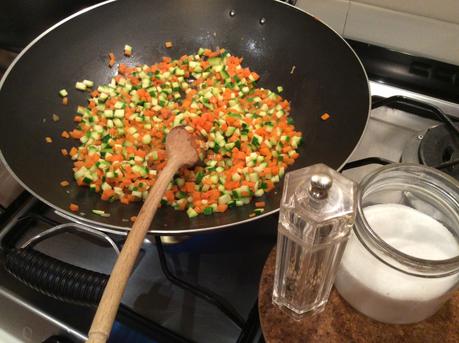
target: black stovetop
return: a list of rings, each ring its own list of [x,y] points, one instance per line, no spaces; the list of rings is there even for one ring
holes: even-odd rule
[[[260,335],[257,316],[257,300],[259,280],[266,257],[275,244],[277,225],[277,216],[273,215],[245,225],[237,226],[223,231],[187,237],[179,244],[163,245],[170,272],[189,283],[210,289],[227,301],[242,318],[243,322],[241,329],[217,307],[189,291],[171,283],[162,272],[156,247],[152,238],[144,244],[139,260],[129,282],[112,336],[111,342],[127,341],[119,337],[134,336],[142,343],[141,335],[157,342],[235,342],[239,339],[244,342],[258,341]],[[114,251],[107,245],[81,234],[67,233],[40,242],[34,249],[66,262],[91,270],[108,274],[115,259]],[[2,286],[12,290],[20,297],[64,322],[70,327],[84,334],[88,330],[95,308],[64,303],[30,289],[0,268]],[[1,240],[4,257],[12,247],[19,247],[25,240],[57,223],[66,222],[47,206],[26,195],[24,201],[32,204],[31,208],[19,218],[13,216],[9,219],[21,220],[12,226],[3,223],[2,228],[12,228]],[[120,247],[125,237],[112,236]],[[24,203],[17,207],[23,208]]]

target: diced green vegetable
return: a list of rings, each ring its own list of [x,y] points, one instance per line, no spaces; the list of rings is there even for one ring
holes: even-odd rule
[[[211,215],[214,211],[212,207],[208,207],[204,209],[203,212],[204,215]]]
[[[192,207],[189,207],[187,210],[187,214],[189,218],[193,218],[199,215],[198,214]]]
[[[94,82],[89,80],[83,80],[82,83],[87,87],[92,87],[94,86]]]
[[[76,82],[75,87],[76,89],[81,90],[83,91],[87,89],[87,86],[82,82]]]
[[[133,48],[129,45],[125,45],[124,48],[124,53],[129,56],[133,53],[132,52]]]
[[[97,210],[93,209],[92,212],[97,215],[104,217],[110,217],[110,214],[105,212],[102,210]]]

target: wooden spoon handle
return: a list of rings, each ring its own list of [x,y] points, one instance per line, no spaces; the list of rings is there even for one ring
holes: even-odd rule
[[[172,157],[160,174],[144,203],[130,232],[119,256],[115,264],[108,282],[106,286],[88,334],[88,338],[87,342],[92,343],[106,342],[108,338],[128,280],[131,273],[139,252],[154,216],[160,201],[170,181],[180,166],[176,158]]]

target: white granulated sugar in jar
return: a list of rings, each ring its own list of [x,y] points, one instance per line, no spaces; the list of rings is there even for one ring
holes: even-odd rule
[[[372,255],[360,242],[356,236],[352,234],[342,259],[335,283],[338,292],[357,310],[376,320],[389,323],[414,323],[433,315],[449,297],[448,293],[458,285],[459,281],[458,275],[436,278],[426,278],[409,275],[389,267]],[[364,207],[364,215],[371,228],[384,240],[394,248],[408,255],[419,258],[430,260],[441,260],[451,258],[459,255],[459,243],[445,226],[429,216],[412,208],[398,204],[381,204]]]

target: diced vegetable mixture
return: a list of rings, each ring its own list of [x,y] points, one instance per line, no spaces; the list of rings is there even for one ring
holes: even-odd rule
[[[69,135],[81,142],[80,147],[71,149],[69,153],[74,161],[74,177],[79,185],[86,186],[100,193],[103,200],[112,201],[118,200],[125,204],[144,199],[166,163],[165,138],[171,128],[181,125],[196,136],[201,143],[200,156],[203,163],[191,169],[182,169],[170,184],[162,202],[180,210],[185,210],[190,218],[202,213],[207,215],[217,212],[224,212],[229,207],[247,205],[253,197],[260,197],[273,189],[283,175],[287,166],[293,164],[298,155],[296,149],[302,141],[301,133],[295,130],[292,120],[289,116],[290,107],[289,102],[273,91],[255,87],[260,75],[241,65],[242,59],[231,55],[223,49],[215,51],[200,49],[196,55],[185,55],[175,61],[165,56],[159,64],[132,67],[119,63],[118,74],[109,83],[92,90],[93,84],[87,80],[77,83],[77,88],[91,91],[88,107],[79,106],[74,120],[78,125]],[[257,200],[257,206],[261,207],[262,200]]]

